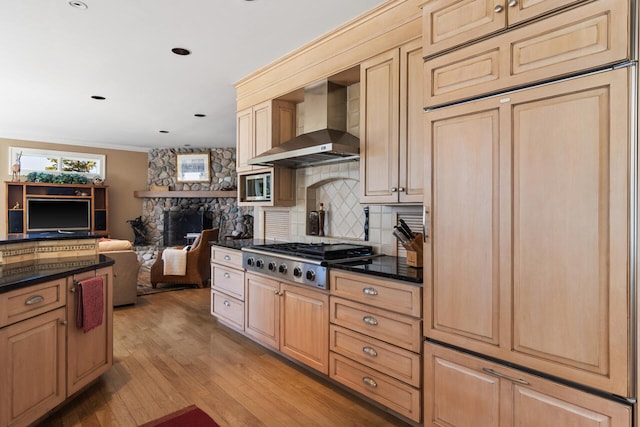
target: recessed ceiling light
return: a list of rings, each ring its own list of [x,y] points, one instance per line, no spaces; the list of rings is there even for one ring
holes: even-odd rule
[[[185,147],[189,147],[192,145],[190,144],[184,144]]]
[[[206,117],[206,115],[205,114],[197,113],[193,115],[196,117]]]
[[[160,130],[159,133],[163,133],[167,134],[170,132],[166,130]]]
[[[72,0],[68,2],[69,5],[75,8],[82,9],[87,9],[88,7],[84,2],[77,0]]]
[[[175,54],[183,56],[190,55],[191,53],[191,51],[187,49],[183,48],[173,48],[171,51]]]
[[[102,96],[95,95],[90,97],[93,99],[98,100],[105,100],[106,98]]]

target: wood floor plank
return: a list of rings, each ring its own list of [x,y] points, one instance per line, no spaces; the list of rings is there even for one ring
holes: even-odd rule
[[[308,426],[329,427],[338,426],[410,426],[399,419],[347,391],[321,376],[301,367],[217,322],[210,314],[210,289],[187,289],[141,296],[135,306],[114,309],[114,365],[108,372],[78,395],[39,423],[43,427],[71,426],[76,427],[123,427],[136,426],[193,404],[209,414],[222,427],[249,426],[254,427]]]

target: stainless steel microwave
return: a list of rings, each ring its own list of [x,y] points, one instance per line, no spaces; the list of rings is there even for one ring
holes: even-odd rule
[[[246,193],[245,198],[247,201],[262,202],[271,200],[271,172],[251,175],[245,175],[245,187]]]

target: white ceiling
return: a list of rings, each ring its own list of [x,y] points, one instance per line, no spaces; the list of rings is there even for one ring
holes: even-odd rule
[[[86,10],[71,7],[68,0],[0,0],[0,138],[18,139],[140,151],[169,147],[235,147],[235,91],[233,84],[247,75],[384,2],[380,0],[85,0]],[[191,50],[191,56],[178,56],[170,51],[177,46]],[[106,100],[93,100],[92,95],[104,96]],[[196,113],[207,114],[204,118],[194,117]]]

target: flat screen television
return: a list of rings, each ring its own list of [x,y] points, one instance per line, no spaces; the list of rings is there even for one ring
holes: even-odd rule
[[[27,200],[26,210],[27,222],[27,233],[58,231],[90,231],[91,227],[90,206],[90,200],[86,199],[42,199],[32,198]]]

